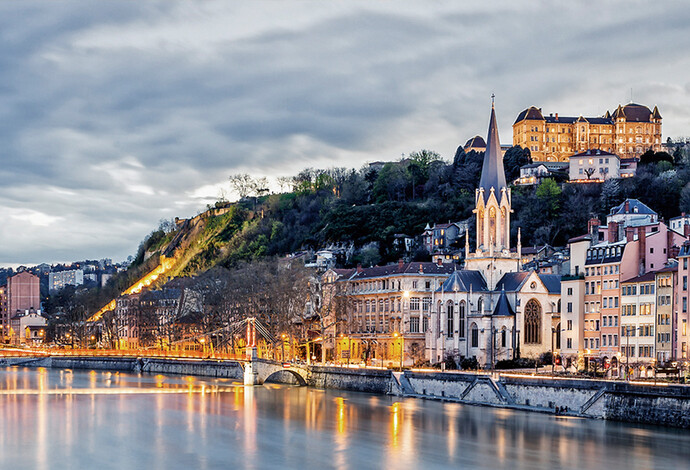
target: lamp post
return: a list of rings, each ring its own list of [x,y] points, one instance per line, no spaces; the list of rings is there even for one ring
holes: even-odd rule
[[[404,337],[402,334],[398,334],[398,332],[394,332],[394,337],[400,337],[400,371],[402,372],[403,368],[404,354]]]
[[[281,334],[281,361],[285,362],[285,340],[286,336],[285,334]]]

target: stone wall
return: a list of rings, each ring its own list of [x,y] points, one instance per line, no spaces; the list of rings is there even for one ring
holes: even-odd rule
[[[390,394],[393,380],[391,371],[383,369],[362,369],[331,367],[311,366],[307,384],[317,388],[346,390],[379,394]]]
[[[243,376],[243,370],[241,366],[238,362],[228,361],[202,360],[197,361],[193,360],[175,360],[151,358],[140,359],[139,370],[143,372],[161,374],[188,375],[223,378],[227,378],[237,380],[242,380]]]

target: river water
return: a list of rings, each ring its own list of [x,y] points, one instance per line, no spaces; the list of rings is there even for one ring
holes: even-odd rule
[[[237,469],[308,468],[367,469],[371,468],[404,469],[462,468],[473,469],[690,469],[690,432],[685,431],[446,403],[279,385],[248,387],[224,380],[169,376],[137,375],[111,372],[8,368],[0,368],[0,469]]]

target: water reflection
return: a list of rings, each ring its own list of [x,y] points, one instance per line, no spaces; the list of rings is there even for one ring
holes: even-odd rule
[[[251,388],[228,381],[156,375],[132,375],[107,372],[0,368],[0,468],[32,469],[129,468],[175,469],[198,468],[425,468],[569,468],[685,468],[690,458],[690,437],[687,431],[602,422],[436,402],[273,385]]]

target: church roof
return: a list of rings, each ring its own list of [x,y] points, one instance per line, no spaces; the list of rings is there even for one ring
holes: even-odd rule
[[[499,195],[502,188],[507,187],[503,162],[503,158],[499,138],[494,106],[492,105],[486,148],[479,187],[484,189],[484,197],[488,198],[490,194],[490,190],[493,186],[497,199],[501,197]]]
[[[505,291],[502,291],[494,309],[493,314],[495,316],[513,316],[514,312],[507,298]]]
[[[496,290],[502,290],[510,292],[515,292],[519,290],[527,279],[531,273],[529,272],[510,272],[503,275],[503,276],[499,281],[496,286]]]
[[[561,292],[561,275],[553,274],[538,274],[538,276],[545,286],[550,294],[556,294]]]
[[[450,276],[436,292],[469,292],[470,288],[474,292],[487,290],[487,285],[480,271],[468,270],[461,270],[455,271]]]

